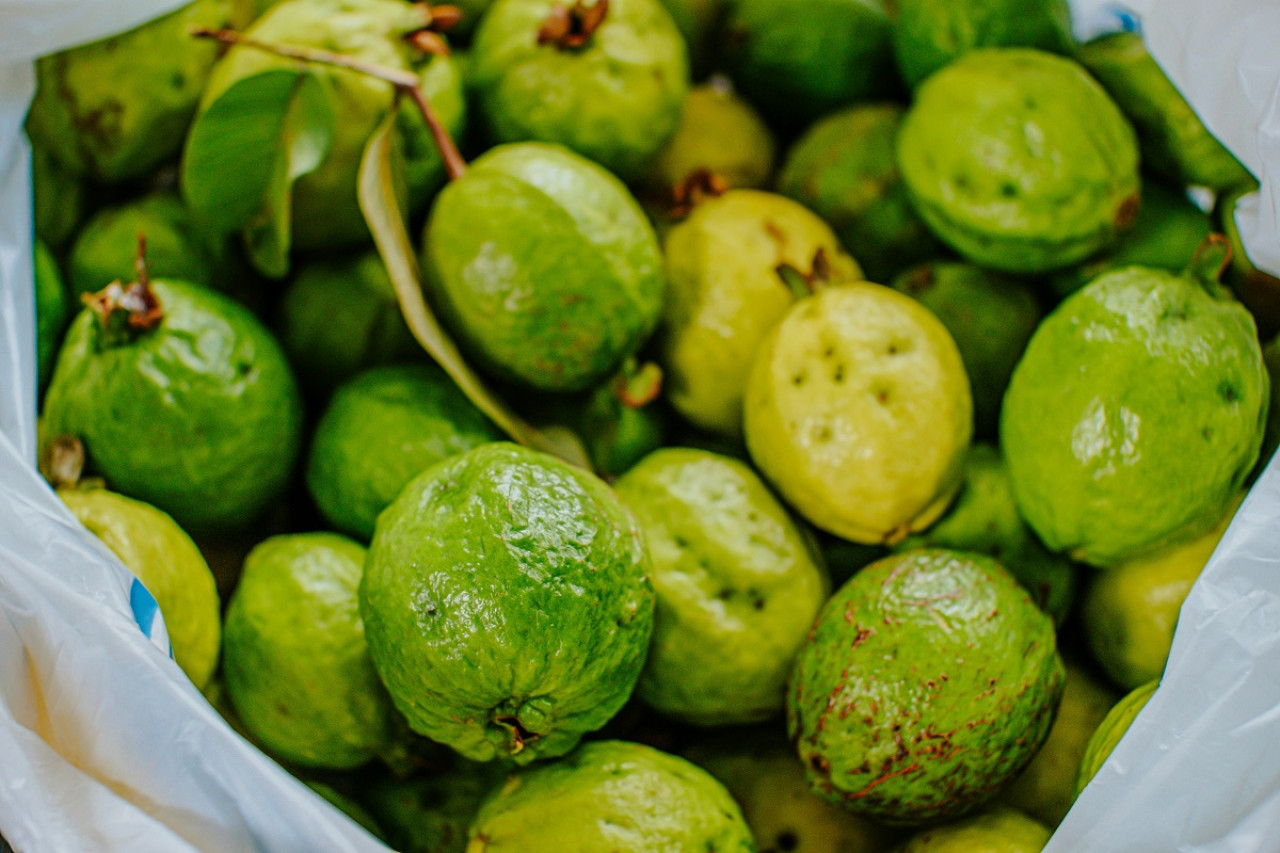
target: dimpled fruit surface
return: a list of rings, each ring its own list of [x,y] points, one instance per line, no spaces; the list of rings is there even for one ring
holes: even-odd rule
[[[624,506],[601,480],[552,457],[505,443],[493,443],[433,466],[410,482],[378,521],[359,594],[372,658],[397,705],[415,730],[479,762],[507,757],[520,764],[568,753],[585,733],[602,727],[627,701],[643,667],[653,627],[653,594],[642,537]]]
[[[473,823],[468,853],[666,853],[701,851],[720,853],[755,853],[755,845],[737,804],[721,784],[707,772],[682,759],[639,744],[603,740],[583,746],[563,760],[521,771],[489,797]]]
[[[1269,383],[1253,320],[1245,308],[1230,298],[1217,298],[1195,279],[1153,269],[1133,267],[1105,274],[1065,302],[1038,329],[1014,374],[1002,409],[1001,442],[1019,511],[1049,548],[1106,568],[1195,537],[1214,526],[1258,458],[1269,400]]]
[[[1049,841],[1051,833],[1045,826],[1013,809],[1005,807],[997,807],[991,811],[919,833],[899,849],[898,853],[1039,853]]]
[[[919,550],[889,557],[864,568],[827,602],[799,654],[789,683],[788,726],[814,792],[857,813],[892,824],[917,825],[959,816],[993,799],[1001,787],[1029,763],[1047,736],[1063,690],[1065,671],[1057,652],[1053,624],[1009,573],[988,557],[941,550]]]

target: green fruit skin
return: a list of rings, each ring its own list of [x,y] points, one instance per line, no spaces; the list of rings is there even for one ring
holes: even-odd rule
[[[633,408],[619,399],[615,385],[609,384],[592,393],[578,419],[581,434],[586,440],[594,469],[606,478],[620,476],[647,455],[665,445],[668,428],[668,418],[665,408],[653,403],[639,408]]]
[[[898,853],[1020,853],[1041,853],[1051,836],[1050,830],[1035,820],[1010,808],[998,806],[989,811],[943,826],[925,830],[917,834],[899,849]]]
[[[358,802],[328,785],[314,781],[306,781],[307,786],[323,798],[380,840],[385,840],[383,831],[374,817]]]
[[[1146,49],[1140,35],[1126,32],[1107,35],[1083,45],[1077,52],[1077,58],[1100,82],[1132,122],[1138,134],[1144,163],[1178,185],[1203,185],[1221,193],[1254,181],[1247,169],[1211,134]]]
[[[1039,273],[1070,266],[1113,244],[1136,213],[1139,190],[1137,142],[1132,128],[1104,90],[1073,61],[1032,49],[992,48],[971,51],[931,77],[921,86],[898,135],[898,163],[916,209],[935,234],[971,262],[993,269],[1021,273]]]
[[[105,478],[112,489],[157,506],[193,534],[244,528],[279,498],[288,483],[302,442],[302,406],[300,393],[279,345],[248,310],[213,292],[182,282],[157,280],[150,283],[165,316],[160,325],[125,344],[110,346],[98,316],[85,308],[73,322],[63,344],[44,405],[45,434],[51,438],[68,433],[83,439],[92,470]]]
[[[1041,320],[1042,311],[1030,286],[1025,282],[962,263],[938,262],[917,267],[904,273],[892,282],[892,287],[918,300],[942,321],[956,342],[969,378],[974,404],[975,432],[982,436],[995,436],[1004,394],[1017,363]]]
[[[332,526],[368,542],[372,538],[378,516],[414,477],[434,464],[502,438],[502,434],[463,394],[439,366],[425,365],[378,367],[360,374],[337,391],[316,427],[306,469],[306,485],[321,512]]]
[[[1098,567],[1107,567],[1198,536],[1210,529],[1242,485],[1259,454],[1268,406],[1269,383],[1253,321],[1246,309],[1228,298],[1215,299],[1195,280],[1152,268],[1133,267],[1105,274],[1062,304],[1038,329],[1016,370],[1004,401],[1000,437],[1019,511],[1048,547]]]
[[[598,729],[626,704],[643,667],[653,627],[653,591],[641,535],[624,507],[603,482],[552,457],[505,443],[494,443],[434,466],[415,478],[379,518],[359,593],[373,659],[398,706],[415,730],[478,762],[508,757],[521,764],[570,752],[584,733]]]
[[[33,214],[36,237],[50,247],[60,250],[75,233],[85,213],[87,189],[84,183],[61,167],[51,154],[38,144],[32,143],[32,168]]]
[[[894,825],[915,825],[956,817],[986,803],[1031,760],[1047,736],[1061,696],[1066,672],[1057,652],[1053,626],[1011,575],[990,558],[941,550],[922,550],[892,556],[863,569],[826,603],[797,659],[788,690],[788,728],[814,792],[857,813]]]
[[[536,36],[557,3],[553,0],[496,0],[481,23],[472,48],[472,71],[478,106],[495,139],[501,143],[538,141],[562,144],[628,180],[637,178],[675,131],[688,90],[689,66],[686,46],[669,13],[659,0],[611,0],[603,23],[582,48],[564,50],[552,43],[540,45]]]
[[[397,733],[395,711],[370,660],[357,595],[366,549],[337,534],[318,533],[275,536],[258,545],[249,555],[227,611],[223,634],[223,675],[228,696],[243,724],[272,752],[293,763],[313,768],[350,769],[368,762],[389,746]]]
[[[399,853],[465,853],[469,828],[486,796],[506,779],[501,765],[458,761],[453,767],[404,780],[387,777],[373,780],[364,797],[364,802],[384,829],[387,842]]]
[[[37,355],[38,359],[38,387],[43,390],[49,382],[61,343],[63,334],[72,315],[72,304],[56,261],[45,244],[37,239],[34,249],[34,269]]]
[[[732,188],[764,188],[770,180],[776,156],[776,144],[768,127],[752,106],[723,83],[713,81],[694,88],[689,92],[677,130],[647,171],[642,183],[651,189],[668,196],[692,174],[700,170],[706,170],[721,178]]]
[[[1269,377],[1270,395],[1267,420],[1264,432],[1264,440],[1257,468],[1266,467],[1280,445],[1280,338],[1274,338],[1264,346],[1264,359]]]
[[[896,143],[905,108],[894,104],[866,104],[833,113],[816,122],[790,149],[778,180],[778,191],[813,210],[833,227],[842,242],[864,267],[870,280],[887,281],[906,267],[940,255],[944,250],[915,212],[897,166]]]
[[[624,185],[600,167],[557,145],[525,143],[497,147],[475,161],[463,178],[450,184],[438,197],[425,230],[423,262],[429,294],[453,333],[478,364],[504,379],[543,391],[583,391],[608,378],[625,358],[635,353],[657,325],[665,287],[661,252],[651,225]]]
[[[1007,469],[997,450],[989,445],[979,444],[972,448],[967,458],[964,484],[953,506],[941,520],[922,534],[908,538],[895,549],[901,551],[925,547],[982,553],[995,559],[1017,579],[1041,608],[1060,626],[1064,624],[1074,602],[1079,579],[1076,568],[1066,558],[1051,553],[1040,543],[1017,511]]]
[[[522,771],[490,796],[481,809],[473,825],[468,853],[651,853],[655,851],[715,851],[719,853],[754,853],[756,847],[737,805],[719,782],[706,772],[684,760],[642,745],[617,741],[602,741],[586,744],[561,761]]]
[[[339,259],[314,260],[303,263],[281,298],[277,320],[279,338],[302,385],[311,395],[322,399],[366,368],[403,362],[426,360],[425,352],[413,336],[404,319],[394,288],[379,255],[373,251]]]
[[[898,87],[891,46],[889,5],[881,0],[809,0],[802,15],[796,14],[793,0],[729,0],[723,38],[724,62],[738,89],[774,123],[791,129],[800,128],[841,105],[885,95]]]
[[[144,177],[178,153],[219,50],[217,43],[194,41],[188,33],[192,27],[225,27],[230,10],[225,0],[199,0],[121,35],[45,57],[37,61],[37,92],[25,125],[35,145],[44,149],[74,177],[109,183]]]
[[[1140,713],[1159,687],[1160,681],[1156,680],[1135,689],[1119,701],[1105,717],[1090,739],[1081,762],[1076,782],[1076,797],[1080,794],[1102,767]]]
[[[637,687],[637,695],[652,707],[677,720],[705,726],[757,723],[782,715],[789,666],[830,589],[821,560],[787,512],[747,464],[701,450],[667,448],[648,456],[615,483],[617,494],[637,518],[653,563],[653,582],[657,597],[654,634],[646,668]]]
[[[379,66],[418,73],[422,88],[446,129],[456,138],[466,126],[466,104],[461,78],[448,57],[418,55],[402,37],[422,26],[422,12],[397,0],[285,0],[274,5],[245,32],[247,36],[269,43],[326,50],[352,56]],[[357,197],[358,172],[366,145],[384,116],[393,93],[387,83],[353,71],[315,65],[308,68],[326,87],[334,114],[334,131],[328,152],[317,169],[299,178],[293,186],[291,207],[292,245],[297,249],[331,251],[335,248],[365,244],[371,239]],[[419,113],[406,100],[396,125],[410,212],[421,209],[445,177],[444,166]],[[215,67],[200,103],[203,110],[239,80],[268,70],[295,67],[296,61],[246,47],[233,47]]]
[[[893,32],[893,45],[898,67],[907,83],[915,88],[929,76],[961,55],[976,48],[1005,47],[1030,47],[1060,54],[1070,54],[1074,48],[1070,7],[1067,0],[898,0]]]

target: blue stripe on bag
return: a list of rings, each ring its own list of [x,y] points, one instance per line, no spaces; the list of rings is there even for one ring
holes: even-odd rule
[[[159,618],[159,607],[154,597],[137,578],[133,578],[130,588],[130,604],[135,622],[143,633],[159,648],[172,658],[172,649],[163,619]]]

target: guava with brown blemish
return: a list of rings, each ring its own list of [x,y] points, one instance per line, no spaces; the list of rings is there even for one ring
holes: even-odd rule
[[[795,663],[788,690],[788,729],[815,792],[854,811],[891,824],[916,825],[959,816],[993,799],[1002,786],[1026,766],[1047,737],[1063,688],[1066,672],[1057,652],[1053,624],[1007,571],[990,558],[942,550],[920,550],[892,556],[863,569],[826,603]]]

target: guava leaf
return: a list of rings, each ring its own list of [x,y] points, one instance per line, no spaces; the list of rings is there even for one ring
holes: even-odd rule
[[[334,113],[325,87],[318,77],[302,68],[277,68],[241,79],[217,97],[195,120],[184,155],[181,182],[185,202],[208,227],[221,232],[244,231],[252,263],[266,275],[279,278],[287,272],[290,243],[292,186],[299,178],[315,170],[327,156],[334,130]]]
[[[359,203],[397,294],[405,320],[418,342],[450,376],[465,396],[516,442],[530,448],[550,453],[576,466],[591,469],[590,459],[579,436],[567,427],[556,425],[535,428],[512,410],[469,365],[453,340],[434,314],[423,295],[420,271],[397,196],[394,163],[397,110],[392,109],[368,143],[363,156],[359,177]]]

